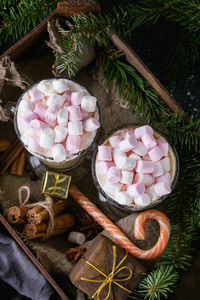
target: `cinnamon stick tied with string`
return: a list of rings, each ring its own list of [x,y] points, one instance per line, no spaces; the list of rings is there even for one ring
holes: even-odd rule
[[[13,206],[9,208],[6,215],[7,215],[7,221],[11,224],[16,224],[25,225],[27,222],[27,215],[28,209],[24,207]]]
[[[71,227],[73,226],[75,221],[74,217],[70,214],[69,213],[65,213],[58,216],[54,219],[54,225],[53,230],[50,235],[50,236],[54,236],[65,232]],[[41,223],[36,225],[32,223],[28,224],[25,225],[23,229],[23,233],[26,238],[29,239],[43,238],[45,237],[47,232],[48,224],[44,222]]]
[[[28,222],[33,224],[36,225],[48,220],[49,218],[49,214],[47,210],[43,207],[39,205],[36,206],[28,211],[27,214],[27,218]],[[67,205],[67,202],[65,201],[59,200],[55,202],[53,202],[52,210],[53,208],[53,213],[54,217],[55,217],[66,209]]]
[[[25,207],[25,204],[29,201],[31,192],[29,187],[25,185],[22,185],[18,190],[18,197],[19,205],[21,206],[13,206],[8,209],[6,213],[6,215],[7,219],[10,224],[19,224],[23,225],[27,223],[27,216],[28,208]],[[26,196],[24,200],[22,200],[23,196],[23,192],[27,193],[25,194]]]

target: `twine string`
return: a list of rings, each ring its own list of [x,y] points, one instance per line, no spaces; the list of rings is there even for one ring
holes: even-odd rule
[[[112,246],[113,252],[113,261],[112,272],[108,275],[107,275],[90,262],[87,260],[86,259],[86,263],[96,270],[98,272],[106,278],[103,280],[90,279],[83,277],[81,277],[81,280],[85,280],[83,281],[102,283],[100,287],[97,290],[92,296],[91,298],[93,298],[96,296],[97,296],[97,300],[106,300],[109,298],[111,291],[112,283],[118,286],[128,292],[130,293],[132,292],[117,282],[119,282],[128,281],[132,276],[133,273],[130,267],[126,266],[124,266],[120,267],[128,255],[127,251],[124,257],[123,257],[117,266],[116,265],[116,246]],[[114,278],[116,275],[124,269],[126,269],[129,271],[129,275],[125,278]],[[100,299],[100,295],[101,291],[108,285],[108,292],[106,297],[102,299],[101,297]]]
[[[28,208],[33,208],[36,206],[41,206],[45,209],[46,209],[49,215],[49,219],[46,233],[43,239],[46,239],[50,237],[53,231],[54,226],[55,224],[54,220],[53,205],[53,201],[51,197],[50,196],[46,196],[44,200],[45,201],[40,201],[36,203],[32,203],[28,204],[27,203],[30,199],[30,193],[31,195],[30,188],[27,186],[24,185],[20,187],[18,191],[18,198],[20,205],[20,207],[25,206]],[[27,193],[25,198],[23,202],[22,198],[23,200],[23,191],[25,191]]]

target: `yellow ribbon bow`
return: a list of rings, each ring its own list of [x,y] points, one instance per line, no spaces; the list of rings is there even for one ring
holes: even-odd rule
[[[86,263],[92,267],[106,278],[103,280],[88,279],[88,278],[81,277],[81,280],[83,280],[91,282],[102,282],[101,286],[96,291],[91,298],[94,298],[97,294],[97,300],[106,300],[109,298],[111,291],[111,287],[112,283],[113,283],[126,291],[130,293],[131,293],[131,291],[125,288],[125,287],[118,283],[119,282],[127,281],[132,277],[132,273],[133,273],[130,267],[125,266],[121,267],[120,266],[128,256],[128,253],[126,252],[125,256],[124,256],[117,266],[116,265],[116,246],[112,246],[113,250],[113,263],[112,272],[108,275],[107,275],[100,270],[95,266],[93,264],[86,260]],[[130,273],[128,277],[120,279],[115,279],[114,277],[122,270],[127,268]],[[100,298],[100,294],[107,284],[109,285],[109,287],[107,295],[104,299]]]

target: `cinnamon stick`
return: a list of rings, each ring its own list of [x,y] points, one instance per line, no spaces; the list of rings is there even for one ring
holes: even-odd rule
[[[37,206],[31,209],[27,212],[27,218],[28,222],[34,224],[34,225],[39,224],[44,221],[45,221],[49,219],[49,214],[47,210],[41,206]],[[66,210],[67,204],[67,203],[68,202],[59,200],[53,203],[53,213],[55,218],[59,213],[60,213],[64,211],[65,208]]]
[[[22,225],[27,223],[27,213],[28,209],[24,207],[12,206],[7,211],[6,216],[7,214],[7,219],[10,224],[20,224]]]
[[[4,152],[5,151],[11,146],[11,142],[7,139],[4,139],[0,138],[0,152]]]
[[[4,174],[5,172],[23,150],[24,148],[22,144],[17,140],[15,140],[13,144],[9,147],[7,151],[3,152],[5,153],[0,158],[0,175]]]
[[[17,171],[18,161],[18,156],[13,163],[12,163],[10,171],[10,174],[15,175],[16,175]]]
[[[23,150],[20,155],[18,159],[18,162],[16,175],[21,176],[23,176],[25,166],[27,153],[26,149],[23,149]]]
[[[54,219],[54,226],[51,236],[55,235],[60,234],[67,231],[68,229],[74,225],[74,218],[71,214],[67,213],[60,215]],[[34,223],[27,224],[24,226],[23,231],[24,236],[28,239],[33,239],[43,237],[46,235],[48,224],[44,222],[41,223],[36,225],[32,224]]]

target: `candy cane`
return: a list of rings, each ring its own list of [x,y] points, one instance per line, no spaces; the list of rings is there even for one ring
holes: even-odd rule
[[[161,212],[156,210],[152,210],[144,211],[138,215],[135,222],[134,231],[135,237],[138,239],[145,239],[145,224],[148,219],[155,219],[159,223],[160,227],[160,235],[158,240],[152,248],[148,250],[144,250],[139,248],[135,246],[119,228],[106,216],[83,194],[74,186],[71,186],[69,190],[70,195],[80,204],[82,208],[88,212],[92,217],[96,221],[105,229],[106,229],[113,238],[124,248],[132,255],[140,259],[154,259],[162,253],[166,246],[168,242],[170,234],[170,223],[167,217]]]

